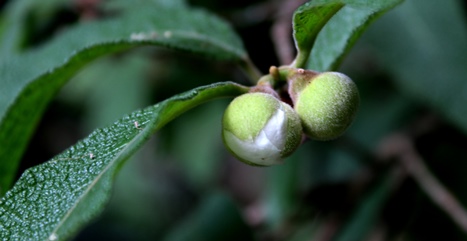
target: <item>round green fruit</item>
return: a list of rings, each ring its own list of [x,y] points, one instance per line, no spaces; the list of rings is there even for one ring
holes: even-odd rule
[[[302,122],[303,129],[305,134],[312,139],[319,140],[329,140],[334,139],[342,135],[351,124],[357,111],[359,104],[359,95],[358,90],[354,82],[346,75],[336,72],[325,72],[313,76],[300,84],[299,91],[295,94],[294,107]]]
[[[228,150],[240,160],[248,164],[258,166],[268,166],[282,163],[284,158],[293,153],[301,143],[302,135],[302,129],[299,117],[289,105],[281,101],[269,94],[257,92],[242,95],[234,99],[227,108],[223,117],[223,141]]]

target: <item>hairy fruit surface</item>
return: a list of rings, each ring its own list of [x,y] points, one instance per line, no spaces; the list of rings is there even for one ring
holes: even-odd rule
[[[296,92],[291,94],[294,103],[294,107],[301,120],[304,132],[310,138],[316,140],[329,140],[334,139],[342,135],[351,124],[357,111],[359,104],[359,95],[358,90],[354,82],[346,75],[336,72],[326,72],[314,75],[306,75],[302,79],[299,72],[296,75],[294,81],[290,82],[293,86],[290,88]]]

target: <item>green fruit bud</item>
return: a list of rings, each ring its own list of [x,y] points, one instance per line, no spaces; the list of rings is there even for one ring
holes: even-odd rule
[[[223,119],[223,140],[228,150],[240,160],[250,165],[263,166],[273,165],[282,163],[284,158],[288,156],[294,152],[301,142],[302,136],[302,129],[299,117],[289,105],[281,101],[269,94],[257,92],[245,94],[238,97],[233,100],[225,111]]]
[[[329,72],[319,73],[300,70],[291,77],[295,80],[288,83],[294,86],[289,87],[290,94],[294,102],[294,107],[302,122],[304,133],[311,138],[317,140],[328,140],[336,138],[343,134],[353,121],[359,105],[359,95],[358,90],[355,84],[350,78],[343,74],[335,72]]]

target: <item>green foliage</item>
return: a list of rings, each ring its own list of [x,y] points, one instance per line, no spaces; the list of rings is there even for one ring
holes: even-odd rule
[[[222,194],[215,194],[207,196],[199,208],[174,230],[171,231],[164,240],[167,241],[182,241],[186,240],[201,241],[210,241],[225,240],[229,241],[242,240],[254,240],[253,234],[244,222],[238,209],[234,203],[229,198]]]
[[[369,193],[363,197],[362,202],[356,207],[354,212],[343,227],[341,232],[336,238],[336,240],[341,241],[362,240],[376,225],[375,220],[380,216],[385,203],[390,195],[393,186],[397,185],[397,178],[395,172],[386,174]]]
[[[462,90],[465,82],[467,50],[467,24],[461,10],[463,5],[456,1],[449,1],[444,4],[434,3],[427,5],[423,4],[419,1],[410,1],[400,7],[398,11],[390,14],[371,31],[370,40],[373,46],[378,49],[377,52],[385,66],[393,72],[397,77],[395,84],[406,94],[415,97],[417,101],[425,103],[432,107],[465,132],[467,131],[467,110],[464,105],[466,96]],[[383,41],[375,38],[382,33],[382,29],[388,29],[384,33],[388,37]],[[398,30],[397,36],[394,35],[393,28]],[[406,49],[410,49],[412,54],[407,54]],[[405,16],[403,22],[400,18],[401,15]]]
[[[312,1],[300,7],[294,14],[294,36],[298,51],[297,57],[294,64],[297,67],[304,68],[305,66],[309,69],[320,71],[336,70],[340,64],[344,56],[351,48],[355,42],[372,21],[402,1],[402,0],[375,1],[345,0],[334,0],[332,1]],[[310,59],[307,65],[308,58]]]
[[[21,155],[45,108],[52,98],[68,79],[89,62],[103,55],[112,53],[138,46],[151,45],[162,46],[197,53],[215,58],[231,60],[239,62],[246,61],[247,56],[238,37],[233,33],[229,26],[219,19],[201,10],[188,9],[181,7],[171,7],[153,3],[147,6],[133,7],[126,13],[114,19],[78,25],[62,33],[43,46],[0,61],[0,79],[2,87],[0,91],[0,145],[0,159],[5,161],[0,163],[0,193],[5,193],[11,183]],[[160,12],[154,15],[153,8],[157,8]]]
[[[401,0],[392,0],[390,1],[372,1],[365,4],[360,1],[345,1],[346,5],[337,12],[327,23],[319,33],[316,39],[315,47],[311,53],[307,68],[319,71],[324,71],[337,70],[345,56],[350,50],[357,40],[370,24],[384,13],[403,1]],[[332,41],[332,45],[328,44]]]
[[[294,30],[294,37],[298,52],[297,56],[294,62],[294,67],[301,68],[305,66],[317,36],[321,29],[338,10],[345,5],[340,1],[311,1],[300,7],[294,14],[293,20]]]
[[[48,162],[27,170],[12,189],[3,198],[0,207],[1,224],[0,229],[2,239],[28,237],[40,240],[68,239],[86,222],[100,212],[109,197],[114,175],[122,164],[126,160],[148,140],[151,134],[182,113],[206,101],[222,97],[234,96],[246,92],[247,88],[231,83],[220,83],[198,88],[173,97],[154,106],[133,113],[125,117],[108,127],[96,130],[90,136]],[[41,195],[46,193],[51,195]]]
[[[0,17],[0,197],[0,240],[225,240],[322,240],[364,240],[379,237],[389,240],[465,240],[466,234],[418,184],[417,178],[409,178],[401,163],[380,161],[404,159],[407,146],[389,145],[400,155],[386,160],[382,143],[395,133],[404,132],[413,143],[413,155],[417,155],[462,204],[467,203],[465,153],[467,113],[464,107],[466,88],[464,84],[467,34],[465,8],[460,1],[437,2],[433,0],[313,0],[298,8],[291,19],[297,52],[293,67],[324,71],[341,71],[354,80],[360,92],[361,104],[354,123],[345,135],[336,140],[325,142],[307,141],[281,165],[269,168],[250,167],[234,160],[222,146],[221,119],[228,102],[218,101],[194,107],[217,98],[234,97],[248,92],[250,88],[231,82],[213,83],[226,78],[239,82],[246,81],[238,70],[244,70],[252,82],[259,77],[248,55],[268,66],[276,63],[270,48],[269,27],[276,16],[271,13],[289,8],[290,1],[255,1],[248,3],[205,0],[126,0],[98,1],[93,5],[78,5],[89,1],[47,0],[9,0]],[[242,15],[242,24],[234,22]]]

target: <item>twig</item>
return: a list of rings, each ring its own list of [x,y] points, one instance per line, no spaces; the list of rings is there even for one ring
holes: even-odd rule
[[[420,187],[429,197],[436,204],[467,234],[467,212],[454,195],[447,190],[436,178],[429,170],[425,164],[422,158],[416,150],[410,137],[405,134],[395,134],[387,138],[383,143],[381,153],[385,159],[391,157],[397,157],[402,165],[418,184]]]
[[[277,21],[272,27],[271,31],[272,39],[277,56],[280,62],[280,65],[284,65],[289,64],[293,61],[294,57],[294,51],[293,47],[294,45],[290,36],[292,29],[290,24],[286,21]]]
[[[262,75],[262,74],[252,62],[250,58],[248,56],[241,64],[241,68],[245,74],[246,74],[250,81],[254,84],[259,80]]]
[[[291,22],[293,14],[296,8],[297,8],[305,2],[305,0],[291,0],[289,1],[285,1],[279,6],[278,10],[277,19],[273,25],[271,30],[272,40],[281,65],[290,64],[294,59],[294,44],[291,37],[292,30],[292,26]]]

